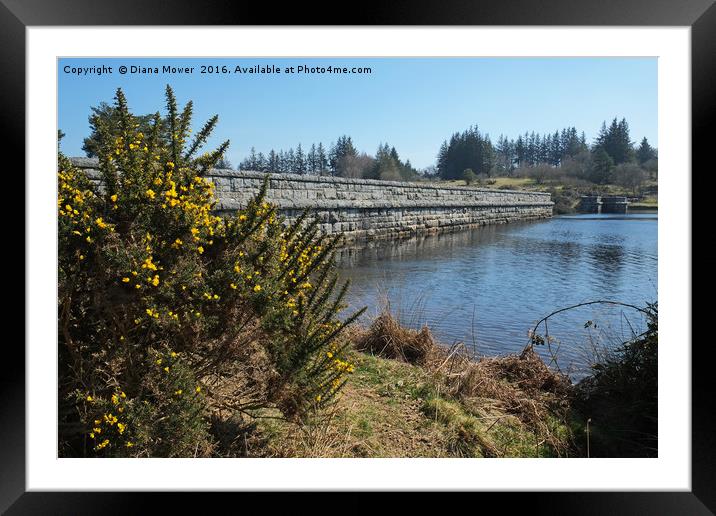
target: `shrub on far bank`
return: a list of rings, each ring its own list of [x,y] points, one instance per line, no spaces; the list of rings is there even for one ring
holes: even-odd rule
[[[192,104],[179,111],[171,88],[167,88],[167,118],[155,115],[149,133],[142,132],[120,89],[116,95],[116,120],[98,125],[98,153],[102,187],[94,185],[62,155],[58,171],[59,305],[59,441],[62,456],[204,456],[217,453],[208,423],[212,413],[243,414],[268,406],[277,407],[286,418],[298,420],[331,402],[353,368],[345,356],[340,333],[355,318],[339,319],[347,284],[336,292],[337,278],[333,270],[333,254],[339,239],[321,236],[317,221],[304,216],[288,227],[272,206],[264,201],[268,181],[247,208],[225,219],[214,215],[213,183],[202,176],[219,161],[229,142],[212,152],[196,156],[218,121],[214,116],[190,141]]]
[[[568,214],[576,212],[576,207],[580,199],[580,195],[576,189],[565,187],[561,189],[551,188],[547,190],[549,192],[554,203],[553,210],[553,214]]]
[[[647,172],[636,164],[630,163],[625,163],[615,167],[613,174],[613,179],[615,183],[636,196],[647,178]]]
[[[466,185],[470,185],[472,183],[477,179],[477,175],[473,172],[473,170],[468,168],[464,170],[462,174],[462,178]]]

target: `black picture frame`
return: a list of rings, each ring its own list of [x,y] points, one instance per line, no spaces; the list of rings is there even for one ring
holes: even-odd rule
[[[228,0],[124,0],[120,2],[92,0],[0,0],[0,101],[6,149],[25,149],[25,31],[28,26],[139,25],[359,25],[434,25],[561,26],[691,26],[692,120],[692,170],[699,164],[706,166],[706,155],[713,132],[713,118],[716,108],[716,8],[713,0],[551,0],[513,0],[453,1],[402,0],[373,5],[363,2],[348,15],[337,16],[340,10],[316,7],[308,9],[306,4],[239,3]],[[504,502],[504,498],[528,504],[532,513],[571,514],[713,514],[716,509],[716,433],[713,422],[712,348],[706,341],[692,347],[692,492],[561,492],[480,494],[481,501]],[[147,497],[159,498],[167,511],[176,503],[188,508],[185,495],[121,493],[69,493],[25,492],[25,353],[19,346],[9,346],[9,340],[3,352],[5,366],[0,376],[0,510],[12,514],[58,514],[131,513],[148,502]],[[684,328],[684,342],[667,345],[687,345],[692,328]],[[17,151],[18,166],[25,170],[24,153]],[[335,13],[334,18],[316,13]],[[33,272],[25,268],[25,277]]]

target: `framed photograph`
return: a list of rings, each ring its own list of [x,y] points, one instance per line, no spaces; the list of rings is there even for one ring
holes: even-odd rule
[[[154,491],[422,491],[521,492],[539,513],[712,514],[716,507],[709,350],[692,339],[692,169],[705,159],[712,112],[716,9],[710,0],[669,4],[632,0],[606,5],[557,1],[535,10],[531,2],[400,3],[360,9],[352,20],[316,22],[304,6],[284,10],[213,3],[0,1],[2,100],[9,149],[24,149],[26,234],[26,349],[11,356],[3,384],[0,507],[9,513],[91,513],[96,503],[133,505]]]

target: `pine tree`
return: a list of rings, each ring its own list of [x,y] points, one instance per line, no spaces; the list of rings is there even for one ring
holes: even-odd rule
[[[337,139],[336,143],[332,145],[329,154],[329,164],[332,174],[335,175],[339,173],[339,164],[342,158],[349,156],[353,157],[357,156],[357,151],[354,146],[351,137],[344,135]]]
[[[396,181],[401,179],[399,164],[396,160],[397,153],[394,148],[392,150],[387,143],[383,145],[379,145],[375,159],[375,167],[373,173],[373,177],[377,179]]]
[[[256,169],[256,170],[261,171],[262,171],[266,170],[267,166],[267,162],[266,158],[262,152],[259,152],[257,156]]]
[[[563,131],[562,146],[562,157],[576,157],[578,154],[587,150],[586,138],[583,132],[581,139],[578,135],[575,127],[571,127]]]
[[[444,143],[441,147],[438,159],[438,169],[441,177],[445,179],[460,179],[465,169],[470,168],[477,174],[490,175],[495,159],[495,152],[488,135],[482,135],[477,126],[472,126],[462,133],[454,133],[448,142]]]
[[[345,138],[345,142],[343,154],[346,155],[356,156],[358,154],[350,136],[346,137]]]
[[[418,174],[417,170],[415,170],[408,158],[405,163],[401,167],[401,176],[404,180],[409,181],[414,179]]]
[[[611,158],[616,166],[633,160],[633,144],[630,139],[628,124],[624,118],[619,122],[615,116],[608,129],[604,122],[595,142],[595,148],[603,149]]]
[[[636,157],[639,164],[642,165],[648,161],[656,157],[656,153],[654,148],[649,144],[647,139],[648,138],[644,137],[641,142],[639,147],[636,152]]]
[[[267,165],[268,171],[272,173],[276,173],[280,172],[280,158],[278,154],[272,148],[268,156],[267,161]]]
[[[515,142],[502,135],[500,135],[495,151],[496,151],[496,166],[502,173],[510,174],[514,168],[517,159],[516,152],[516,146]]]
[[[318,172],[319,165],[318,164],[318,157],[317,148],[314,142],[311,147],[307,156],[307,169],[309,173],[314,174]]]
[[[600,184],[608,184],[611,180],[614,167],[614,162],[611,156],[601,147],[597,147],[597,148],[593,155],[593,162],[592,169],[590,173],[590,180],[595,183]]]
[[[541,137],[540,146],[540,158],[539,162],[543,164],[549,163],[550,159],[550,151],[552,143],[551,140],[551,135],[547,134],[549,135]]]
[[[561,158],[565,156],[570,156],[569,152],[571,140],[571,128],[563,128],[559,136],[560,147],[562,154],[560,157]]]
[[[630,138],[630,133],[628,124],[625,118],[622,118],[618,125],[616,148],[616,156],[612,156],[616,164],[626,163],[631,162],[635,159],[633,147],[633,143]]]
[[[447,168],[448,164],[448,142],[444,141],[441,146],[438,153],[437,160],[437,170],[439,175],[444,178],[448,176],[448,172]]]
[[[515,151],[516,163],[518,167],[520,167],[526,164],[526,147],[525,142],[522,136],[520,135],[517,140],[515,144]]]
[[[249,170],[253,171],[255,170],[259,170],[257,156],[254,147],[251,147],[249,156],[248,156],[240,163],[239,168],[241,170]]]
[[[285,159],[284,172],[287,173],[295,173],[296,164],[295,153],[291,147],[285,155]]]
[[[317,150],[317,162],[318,170],[317,170],[319,174],[323,174],[328,168],[328,159],[324,147],[320,141]]]
[[[390,154],[391,158],[396,162],[394,163],[400,164],[400,159],[398,154],[397,151],[394,146],[392,148],[391,146]]]
[[[604,149],[608,143],[609,133],[606,126],[606,122],[603,122],[594,143],[594,149],[600,148]]]
[[[255,149],[254,147],[251,147],[249,158],[250,166],[250,170],[258,170],[258,162]]]
[[[327,159],[328,157],[328,164],[331,175],[336,175],[337,166],[339,158],[339,149],[337,143],[331,143],[328,154]]]
[[[278,165],[277,172],[282,173],[286,173],[287,169],[287,157],[285,151],[284,152],[282,148],[278,153]]]
[[[299,142],[296,152],[294,162],[294,172],[301,175],[305,174],[307,169],[306,164],[306,160],[304,152],[303,152],[301,144]]]
[[[550,151],[550,164],[556,167],[560,165],[563,153],[559,131],[555,131],[554,135],[552,137]]]
[[[533,132],[529,135],[528,146],[528,161],[531,166],[536,165],[539,160],[539,137]]]

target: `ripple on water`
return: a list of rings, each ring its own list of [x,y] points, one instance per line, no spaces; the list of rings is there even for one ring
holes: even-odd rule
[[[528,331],[536,321],[558,308],[596,299],[611,299],[642,306],[657,299],[657,215],[638,214],[634,215],[588,215],[560,217],[534,222],[482,227],[467,231],[416,238],[407,241],[374,243],[365,248],[342,250],[338,257],[339,273],[352,281],[349,301],[352,307],[370,306],[369,315],[386,299],[404,323],[416,327],[428,323],[439,340],[447,344],[460,341],[470,346],[474,343],[479,353],[485,355],[518,352],[526,345]],[[584,371],[593,347],[614,346],[645,326],[645,321],[635,313],[627,313],[617,307],[591,306],[564,313],[550,320],[549,333],[559,340],[559,366],[580,376]],[[584,329],[586,320],[596,321],[598,331]]]

